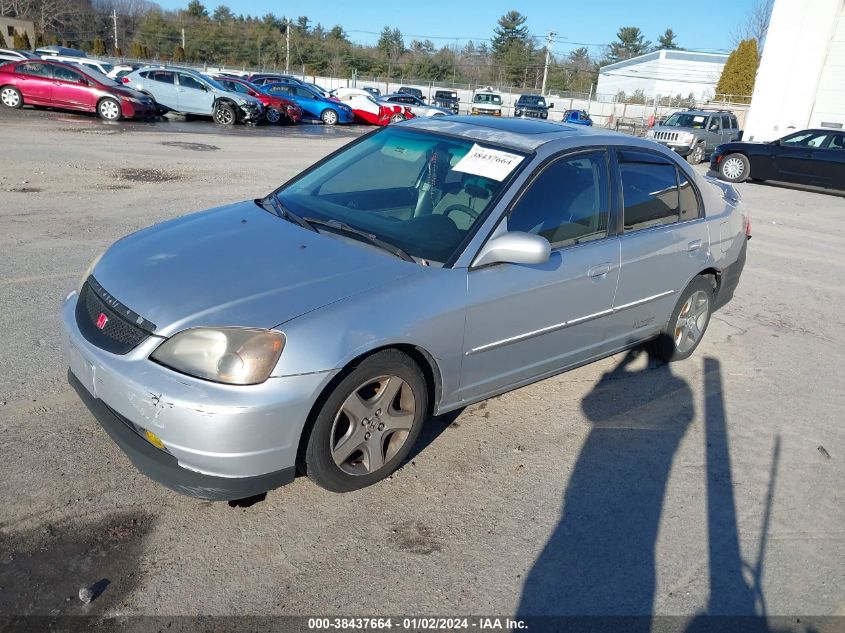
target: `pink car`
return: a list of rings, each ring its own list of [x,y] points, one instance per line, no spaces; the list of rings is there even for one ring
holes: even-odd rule
[[[156,103],[150,98],[132,89],[124,87],[99,72],[73,64],[39,59],[11,62],[0,66],[0,103],[9,108],[19,108],[23,105],[34,105],[97,112],[103,120],[116,121],[122,118],[151,117],[156,115]]]

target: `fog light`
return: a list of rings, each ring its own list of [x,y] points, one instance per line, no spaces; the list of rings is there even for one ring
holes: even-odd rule
[[[154,446],[159,449],[164,450],[165,447],[161,439],[155,434],[149,430],[145,430],[144,435],[148,442]]]

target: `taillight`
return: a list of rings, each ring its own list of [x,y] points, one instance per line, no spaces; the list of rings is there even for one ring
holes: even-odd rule
[[[125,76],[121,78],[121,82],[124,84],[129,84],[131,80],[127,77]]]
[[[750,212],[746,212],[744,217],[745,223],[745,233],[748,240],[752,237],[751,230],[751,216]]]

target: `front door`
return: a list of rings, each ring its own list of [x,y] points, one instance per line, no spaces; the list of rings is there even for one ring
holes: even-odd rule
[[[88,85],[88,81],[81,72],[61,66],[53,66],[54,83],[53,94],[53,101],[58,106],[89,111],[94,111],[97,100],[95,93]]]
[[[809,131],[803,131],[783,138],[780,142],[779,149],[775,154],[775,174],[772,178],[797,182],[820,181],[816,171],[818,164],[818,151],[826,145],[830,136],[829,132]]]
[[[608,323],[619,273],[619,242],[612,229],[609,162],[606,150],[593,150],[562,156],[540,168],[504,220],[507,231],[524,231],[545,237],[552,244],[552,255],[546,263],[538,265],[496,264],[468,271],[468,302],[460,392],[461,400],[475,399],[522,384],[598,355],[603,350],[608,331]]]
[[[613,306],[614,347],[619,348],[644,339],[658,332],[666,325],[681,292],[692,278],[708,266],[710,247],[709,233],[695,188],[683,171],[666,157],[649,151],[632,149],[617,151],[623,195],[620,278]]]
[[[179,111],[186,113],[202,114],[207,115],[211,114],[214,96],[209,90],[207,86],[189,74],[188,73],[177,73],[178,78],[177,99],[179,106]]]

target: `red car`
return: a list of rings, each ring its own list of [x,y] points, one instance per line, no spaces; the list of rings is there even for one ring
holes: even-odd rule
[[[0,103],[9,108],[19,108],[23,105],[34,105],[97,112],[103,120],[116,121],[122,118],[151,117],[156,116],[156,103],[150,98],[132,89],[123,86],[96,71],[73,64],[60,62],[28,59],[0,65]]]
[[[262,88],[243,79],[222,75],[218,75],[213,78],[227,90],[238,93],[246,94],[260,100],[265,105],[265,115],[268,122],[275,124],[285,121],[289,123],[299,123],[302,118],[302,109],[292,101],[266,92]]]

